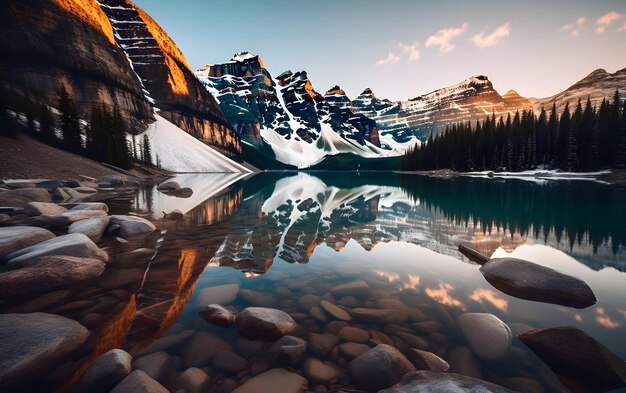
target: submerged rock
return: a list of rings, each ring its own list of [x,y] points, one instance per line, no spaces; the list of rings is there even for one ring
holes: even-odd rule
[[[592,290],[585,282],[580,279],[528,261],[514,258],[497,258],[489,260],[479,269],[489,283],[506,294],[523,299],[549,303],[578,308],[585,308],[595,304],[597,300]]]
[[[76,387],[76,391],[80,393],[108,393],[122,380],[132,371],[132,356],[124,350],[118,349],[113,349],[100,356],[87,370],[81,377]]]
[[[70,225],[68,229],[68,233],[81,233],[85,235],[95,242],[99,241],[102,237],[109,223],[109,218],[110,217],[106,216],[91,218],[75,222]]]
[[[216,286],[202,288],[199,292],[197,297],[196,304],[201,307],[211,304],[227,305],[235,300],[239,289],[239,284],[225,284]]]
[[[335,335],[331,334],[326,334],[310,333],[308,338],[309,344],[309,351],[313,354],[319,357],[326,357],[333,347],[339,342],[339,338]]]
[[[275,368],[258,375],[247,381],[244,384],[232,391],[232,393],[275,393],[279,391],[282,393],[296,393],[301,392],[303,387],[306,383],[306,379],[296,373],[288,371],[282,368]]]
[[[202,393],[209,390],[210,384],[210,378],[208,374],[199,368],[191,367],[184,371],[177,379],[174,385],[175,387],[174,391],[177,392],[181,390],[187,393]]]
[[[301,362],[305,355],[307,350],[307,343],[303,339],[291,336],[283,336],[273,344],[269,351],[270,358],[286,366],[295,366]]]
[[[14,227],[6,227],[0,228],[0,261],[10,254],[22,249],[38,244],[55,237],[53,233],[46,229],[26,226],[16,226]]]
[[[281,310],[259,307],[249,307],[238,313],[236,323],[238,333],[244,337],[251,339],[272,340],[276,340],[282,336],[290,334],[296,327],[296,323],[291,316]]]
[[[24,262],[11,264],[16,269],[0,273],[0,299],[13,299],[23,296],[28,296],[65,287],[93,278],[100,276],[105,269],[105,265],[102,261],[92,258],[83,258],[60,255],[38,257]]]
[[[327,385],[341,375],[341,371],[335,364],[328,362],[323,362],[320,360],[309,356],[304,362],[302,368],[303,373],[311,383]]]
[[[334,318],[339,320],[346,321],[351,321],[352,317],[343,309],[323,299],[320,303],[320,307],[327,313]]]
[[[121,381],[110,393],[136,393],[140,392],[145,393],[169,393],[169,391],[159,383],[150,377],[144,372],[140,370],[135,370]]]
[[[335,286],[331,290],[334,297],[340,298],[344,296],[363,296],[369,292],[369,285],[363,280],[359,279],[351,282]]]
[[[230,351],[220,351],[213,357],[212,362],[212,366],[216,369],[224,372],[228,374],[234,374],[244,369],[248,366],[248,362],[246,359],[235,353]]]
[[[0,315],[0,347],[2,351],[0,358],[0,386],[4,389],[21,389],[29,383],[49,374],[51,370],[69,359],[73,353],[83,345],[89,336],[89,330],[77,322],[60,316],[42,313],[33,313],[29,314],[6,314]]]
[[[626,387],[626,362],[616,355],[603,345],[583,331],[571,326],[564,326],[548,329],[535,329],[520,335],[520,340],[534,351],[555,373],[562,383],[574,392],[594,392],[611,390]]]
[[[57,237],[51,239],[20,250],[9,254],[6,258],[9,264],[26,261],[38,257],[52,255],[63,255],[84,258],[94,258],[106,262],[108,261],[108,254],[102,250],[85,235],[78,233],[75,233]]]
[[[217,326],[227,327],[235,323],[236,315],[231,311],[218,304],[210,304],[203,308],[199,313],[200,316],[207,321]]]
[[[407,374],[400,382],[388,389],[380,391],[380,393],[461,393],[467,392],[484,393],[513,393],[513,391],[497,385],[488,382],[458,374],[433,371],[418,371]]]
[[[384,344],[380,344],[366,352],[348,364],[349,371],[357,387],[371,391],[378,391],[392,386],[400,381],[404,375],[415,370],[413,364],[397,349],[391,346]]]
[[[488,360],[496,360],[502,358],[507,354],[511,346],[511,332],[508,326],[493,314],[485,313],[467,313],[460,315],[457,319],[457,324],[472,351],[479,357]]]
[[[407,358],[414,365],[417,370],[428,370],[444,372],[448,371],[450,367],[448,363],[435,354],[434,353],[417,349],[411,349],[405,353]]]
[[[107,175],[101,177],[96,180],[97,185],[100,186],[118,186],[123,185],[127,182],[120,176],[114,175]]]

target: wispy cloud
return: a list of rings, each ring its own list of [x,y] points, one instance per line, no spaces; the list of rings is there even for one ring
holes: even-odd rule
[[[606,29],[614,22],[621,19],[624,15],[613,11],[606,14],[597,19],[596,24],[597,22],[597,25],[596,32],[600,34],[605,32]]]
[[[510,21],[496,28],[491,34],[487,34],[483,31],[473,36],[471,40],[477,47],[482,48],[487,48],[492,47],[498,44],[503,40],[510,35]]]
[[[618,32],[625,31],[626,31],[626,23],[624,23],[624,25],[617,30]]]
[[[399,57],[394,53],[390,51],[386,57],[375,62],[377,63],[374,64],[378,65],[393,64],[398,62],[399,61]]]
[[[407,44],[400,42],[399,41],[398,46],[403,53],[408,56],[408,62],[412,62],[417,61],[420,59],[420,53],[418,49],[417,50],[418,45],[417,43],[413,44]]]
[[[428,37],[426,43],[426,47],[438,47],[440,53],[446,53],[452,51],[456,45],[451,41],[455,38],[461,35],[466,31],[468,27],[468,23],[463,23],[461,26],[443,29]]]
[[[571,36],[576,37],[578,37],[585,28],[586,17],[582,16],[583,17],[580,17],[574,22],[563,25],[559,30],[559,31],[564,32],[568,32]]]

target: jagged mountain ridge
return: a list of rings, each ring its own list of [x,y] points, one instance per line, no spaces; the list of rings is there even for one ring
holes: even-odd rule
[[[117,44],[124,50],[134,70],[141,81],[145,94],[162,116],[200,140],[212,146],[222,153],[231,157],[238,156],[241,150],[238,136],[230,127],[217,102],[203,87],[194,76],[184,56],[168,35],[151,17],[129,0],[99,0],[100,5],[110,21],[114,31]]]
[[[604,98],[611,99],[617,89],[623,94],[626,90],[626,67],[613,73],[610,73],[603,69],[596,69],[585,77],[572,85],[565,90],[550,97],[538,99],[532,99],[534,110],[538,113],[542,107],[549,112],[555,103],[557,111],[560,115],[565,105],[568,101],[571,108],[580,99],[584,103],[588,96],[593,104],[599,105]]]
[[[349,99],[339,87],[332,89],[323,95],[315,90],[305,71],[285,71],[274,79],[266,68],[258,55],[244,52],[235,55],[228,63],[207,65],[197,70],[196,75],[219,102],[225,114],[242,139],[252,145],[270,145],[278,161],[304,168],[318,163],[328,156],[343,153],[350,153],[363,157],[376,157],[399,154],[402,150],[394,150],[380,140],[375,121],[356,112]]]
[[[447,125],[452,123],[472,121],[494,114],[498,116],[532,108],[532,103],[527,99],[518,95],[515,91],[510,91],[501,96],[494,88],[486,75],[475,75],[457,84],[436,90],[430,93],[407,100],[394,102],[376,98],[371,89],[367,89],[355,100],[358,112],[370,116],[378,122],[382,134],[389,133],[396,135],[396,139],[400,141],[412,135],[423,141],[432,133],[438,133],[444,130]]]

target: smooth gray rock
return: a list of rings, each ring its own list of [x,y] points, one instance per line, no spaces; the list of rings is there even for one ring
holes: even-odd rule
[[[520,340],[537,354],[554,372],[561,381],[565,385],[574,392],[602,392],[626,387],[626,362],[588,334],[581,330],[571,326],[562,326],[548,329],[534,329],[518,336]]]
[[[46,229],[26,226],[16,226],[12,227],[4,227],[0,228],[0,261],[4,260],[8,255],[22,249],[38,244],[56,237],[53,233]]]
[[[258,375],[248,381],[231,392],[234,393],[276,393],[280,390],[280,393],[298,393],[302,391],[303,387],[306,383],[306,379],[300,375],[286,370],[282,368],[275,368]],[[279,390],[276,389],[280,386]]]
[[[184,371],[177,379],[174,385],[174,391],[182,390],[186,393],[203,393],[209,390],[210,384],[210,378],[208,374],[202,370],[195,367],[191,367]]]
[[[106,204],[102,202],[82,202],[77,204],[68,210],[74,211],[89,210],[100,210],[106,212],[110,211],[109,210],[107,204]]]
[[[325,300],[320,300],[320,307],[327,313],[334,318],[339,320],[346,321],[352,321],[352,317],[344,310],[337,306]]]
[[[216,304],[210,304],[203,308],[199,313],[200,316],[207,321],[217,326],[227,327],[235,323],[236,318],[236,314],[220,305]]]
[[[271,359],[283,365],[294,367],[301,362],[305,355],[307,350],[307,344],[305,340],[292,336],[283,336],[273,344],[269,351],[269,355]]]
[[[156,230],[156,226],[149,221],[141,217],[124,215],[114,215],[110,217],[110,226],[117,228],[112,232],[117,236],[127,240],[142,239],[149,235]]]
[[[490,284],[503,292],[515,297],[534,301],[543,302],[578,308],[585,308],[595,304],[597,300],[592,290],[583,280],[531,262],[514,258],[497,258],[489,260],[479,269]]]
[[[135,370],[120,382],[111,392],[112,393],[169,393],[169,391],[159,383],[150,377],[144,372],[140,370]]]
[[[333,295],[338,298],[345,296],[354,296],[358,297],[367,294],[369,291],[369,285],[363,280],[359,279],[348,283],[338,285],[332,288],[331,291]]]
[[[417,370],[428,370],[444,372],[448,371],[450,367],[448,363],[444,360],[435,354],[431,352],[421,350],[412,348],[408,351],[405,354],[408,360],[414,365]]]
[[[185,367],[202,367],[207,366],[216,354],[221,351],[228,351],[232,350],[232,346],[221,338],[209,332],[202,331],[195,334],[182,352],[183,363]]]
[[[98,357],[96,360],[81,377],[76,387],[76,392],[81,393],[108,393],[132,371],[132,356],[124,350],[118,349],[113,349]]]
[[[352,360],[360,356],[371,349],[368,345],[352,342],[345,343],[339,344],[338,349],[341,355],[349,360]]]
[[[418,371],[407,374],[400,382],[388,389],[383,390],[378,393],[513,393],[513,391],[497,385],[488,382],[458,374],[433,371]]]
[[[308,337],[309,345],[309,352],[316,356],[321,357],[321,358],[326,357],[333,347],[338,344],[339,340],[337,336],[332,334],[326,334],[310,333]]]
[[[230,374],[235,374],[244,369],[248,366],[248,361],[244,358],[237,354],[231,351],[220,351],[213,357],[212,362],[212,367],[225,373]]]
[[[362,329],[350,326],[346,326],[339,331],[338,336],[342,341],[346,341],[360,343],[366,343],[369,339],[370,335],[367,331]]]
[[[101,217],[97,217],[75,222],[70,225],[68,229],[68,233],[81,233],[85,235],[95,242],[99,241],[102,237],[109,223],[109,217],[105,215]]]
[[[155,352],[141,357],[135,360],[133,365],[134,369],[143,371],[151,378],[157,381],[162,382],[170,371],[172,364],[172,358],[168,353],[160,351],[161,352]]]
[[[238,333],[244,337],[251,339],[270,340],[275,340],[283,336],[291,333],[296,327],[296,323],[291,316],[280,310],[261,307],[249,307],[238,313],[236,323]]]
[[[60,255],[50,255],[27,260],[19,263],[11,264],[14,270],[0,272],[0,298],[5,300],[34,295],[73,285],[80,282],[100,276],[105,269],[105,265],[102,261],[92,258],[83,258]]]
[[[46,202],[30,202],[24,207],[24,211],[28,216],[49,215],[55,215],[60,214],[66,211],[67,209],[54,203]]]
[[[479,357],[488,360],[497,360],[506,356],[510,349],[512,335],[508,326],[493,314],[485,313],[466,313],[461,315],[457,319],[457,325],[472,351]]]
[[[94,258],[106,262],[108,261],[108,254],[102,250],[85,235],[78,233],[75,233],[57,237],[11,253],[6,258],[9,264],[26,261],[40,256],[57,255],[62,255],[79,257],[84,258]]]
[[[380,344],[366,352],[348,364],[349,371],[357,387],[371,391],[378,391],[390,387],[398,382],[408,373],[416,370],[412,363],[397,349],[391,346],[384,344]]]
[[[320,384],[327,385],[341,375],[341,370],[335,365],[329,362],[323,362],[317,358],[309,357],[304,360],[302,367],[302,371],[309,381],[313,384]]]
[[[30,202],[51,202],[51,197],[49,192],[42,188],[23,188],[25,189],[4,190],[0,190],[0,206],[21,207],[25,207]]]
[[[107,175],[101,177],[96,180],[97,185],[100,186],[118,186],[123,185],[127,182],[120,176],[114,175]]]
[[[171,180],[162,183],[157,186],[157,190],[162,191],[166,191],[168,192],[175,191],[181,188],[181,186],[178,182]]]
[[[49,374],[50,370],[65,362],[70,360],[73,353],[83,345],[89,336],[89,330],[77,322],[60,316],[42,313],[32,313],[30,314],[0,314],[0,347],[2,351],[0,358],[0,386],[4,389],[9,389],[21,386],[28,385],[29,381],[38,379]]]

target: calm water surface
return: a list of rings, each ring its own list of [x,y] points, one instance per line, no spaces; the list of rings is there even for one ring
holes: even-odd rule
[[[429,319],[442,323],[436,332],[410,331],[428,341],[429,349],[450,362],[454,371],[465,372],[519,390],[519,377],[535,380],[546,391],[566,391],[541,360],[515,338],[509,357],[494,364],[461,354],[466,343],[454,333],[453,319],[465,312],[490,312],[509,325],[515,335],[528,329],[572,325],[587,332],[622,358],[626,358],[626,190],[588,181],[533,181],[460,178],[451,180],[372,173],[268,173],[245,177],[238,175],[179,175],[174,179],[195,191],[192,197],[185,199],[167,196],[152,188],[143,190],[135,197],[110,201],[112,212],[130,212],[158,221],[161,232],[140,242],[118,243],[112,240],[103,243],[116,262],[107,273],[108,293],[97,295],[124,300],[108,311],[72,314],[77,320],[92,318],[99,338],[92,357],[112,347],[124,347],[135,355],[162,350],[174,357],[173,370],[181,371],[195,365],[213,374],[213,389],[244,381],[263,367],[267,347],[239,338],[234,327],[216,328],[198,316],[201,306],[218,301],[239,310],[252,305],[268,306],[287,311],[299,324],[298,336],[306,337],[309,332],[335,332],[340,326],[320,317],[299,299],[311,294],[347,307],[376,307],[376,300],[389,297],[421,310]],[[582,310],[516,299],[492,287],[473,264],[456,250],[461,242],[491,256],[517,256],[576,276],[586,281],[598,297],[598,304]],[[216,347],[233,350],[248,360],[249,366],[235,375],[219,371],[194,351],[194,337],[200,332],[211,332]],[[408,346],[396,333],[411,326],[409,322],[400,326],[392,322],[368,323],[350,323],[368,330],[372,339],[389,340],[402,349]],[[358,279],[366,281],[371,290],[353,299],[333,298],[331,287]],[[333,350],[326,359],[345,369],[347,357]],[[166,221],[162,217],[176,208],[186,214],[182,221]],[[342,377],[328,389],[337,390],[352,386],[349,377]],[[106,315],[106,327],[96,323],[99,314]]]

